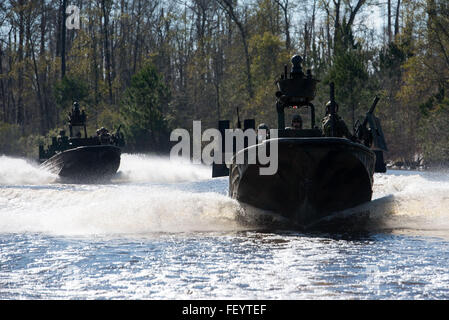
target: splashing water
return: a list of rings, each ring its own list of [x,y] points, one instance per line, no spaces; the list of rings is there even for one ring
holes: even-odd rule
[[[62,185],[57,183],[57,177],[26,160],[0,156],[0,233],[37,232],[61,234],[139,234],[157,232],[176,232],[240,230],[239,219],[245,211],[240,204],[227,196],[228,179],[210,179],[210,167],[172,161],[162,157],[124,154],[117,178],[108,185]],[[375,174],[373,201],[340,213],[330,219],[339,222],[341,217],[365,217],[364,227],[370,231],[383,230],[424,230],[449,234],[449,174],[399,171],[391,171],[386,174]]]
[[[449,175],[444,173],[428,173],[397,171],[375,176],[373,201],[339,214],[366,217],[365,226],[373,234],[306,234],[294,231],[252,231],[240,224],[244,211],[240,203],[228,197],[228,178],[211,179],[204,167],[165,161],[159,157],[124,155],[121,168],[122,174],[110,184],[84,185],[62,184],[26,160],[0,157],[0,299],[194,299],[285,299],[442,299],[447,298],[449,290],[449,242],[433,236],[449,235],[449,195]],[[416,237],[425,227],[431,237]],[[391,234],[407,229],[412,236]],[[261,218],[271,218],[268,213]]]
[[[373,200],[368,203],[340,212],[330,217],[325,218],[322,222],[336,225],[349,222],[355,229],[359,228],[368,231],[378,231],[387,230],[401,232],[407,232],[433,234],[440,236],[449,236],[449,175],[444,172],[421,172],[391,171],[387,174],[376,174],[373,189]]]
[[[87,186],[82,186],[74,188],[7,189],[2,191],[0,199],[0,232],[41,232],[55,234],[74,234],[78,235],[101,234],[142,234],[156,232],[224,231],[225,230],[235,230],[237,226],[235,216],[238,212],[239,206],[237,202],[223,195],[212,193],[195,193],[156,187],[123,187],[109,186],[100,188]]]
[[[211,169],[203,165],[194,165],[188,162],[172,160],[166,157],[158,156],[152,156],[141,154],[122,154],[120,167],[116,176],[112,182],[117,183],[143,182],[158,183],[175,183],[202,180],[207,179],[211,177]],[[4,156],[0,156],[0,185],[39,185],[57,182],[58,176],[39,168],[38,164],[29,160]]]
[[[57,178],[57,176],[51,173],[46,171],[39,168],[37,163],[33,163],[26,159],[14,158],[6,156],[0,156],[0,185],[31,185],[46,184],[54,182]]]
[[[166,183],[173,183],[209,179],[211,176],[211,170],[209,167],[202,165],[194,165],[189,162],[185,162],[174,160],[170,160],[166,157],[145,155],[141,154],[123,154],[121,158],[121,163],[118,174],[117,182],[143,182]]]
[[[373,214],[374,221],[380,221],[384,228],[401,229],[428,230],[443,231],[449,233],[449,176],[446,172],[412,173],[392,171],[390,175],[380,175],[376,177],[376,182],[374,186],[374,193],[377,198],[371,205]]]
[[[194,187],[185,184],[203,180],[210,177],[210,169],[204,166],[171,161],[166,158],[141,155],[133,155],[123,154],[120,170],[121,174],[108,185],[72,185],[55,183],[56,177],[21,159],[2,157],[0,164],[0,205],[0,233],[31,232],[41,232],[53,234],[73,235],[100,234],[141,234],[155,232],[222,231],[239,229],[235,216],[241,210],[238,202],[220,193],[210,192],[213,188],[209,186],[200,191],[190,190]],[[176,182],[181,185],[171,185]],[[220,179],[225,184],[226,180]]]

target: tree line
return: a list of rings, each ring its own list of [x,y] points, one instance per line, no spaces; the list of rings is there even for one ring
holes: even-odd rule
[[[230,119],[236,122],[238,107],[241,118],[253,118],[272,127],[276,125],[274,82],[294,54],[300,54],[304,60],[304,68],[310,69],[320,81],[315,102],[318,117],[324,116],[324,106],[329,98],[328,84],[334,81],[339,111],[350,127],[363,118],[376,94],[381,97],[376,113],[382,121],[389,148],[387,159],[409,163],[422,159],[429,164],[445,164],[449,159],[449,100],[447,91],[449,75],[449,2],[445,0],[121,0],[7,0],[0,3],[0,153],[36,157],[38,143],[45,141],[64,127],[64,121],[74,99],[87,111],[90,132],[100,126],[115,130],[121,123],[127,139],[129,151],[148,152],[167,151],[169,131],[178,127],[190,129],[194,120],[202,120],[203,128],[216,127],[218,119]],[[80,29],[69,29],[65,22],[71,16],[66,11],[70,4],[80,9]]]

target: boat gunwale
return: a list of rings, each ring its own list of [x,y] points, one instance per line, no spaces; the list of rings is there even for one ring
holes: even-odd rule
[[[375,153],[369,148],[362,144],[354,142],[346,138],[336,137],[279,137],[277,138],[271,138],[257,144],[249,146],[235,153],[232,158],[233,162],[237,155],[248,151],[259,146],[268,144],[272,141],[276,141],[277,140],[279,144],[284,144],[291,143],[300,145],[303,144],[303,145],[326,146],[332,145],[333,146],[339,146],[337,145],[352,147],[358,149],[367,153],[375,157]]]

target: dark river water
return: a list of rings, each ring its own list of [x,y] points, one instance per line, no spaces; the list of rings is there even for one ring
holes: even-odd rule
[[[243,208],[235,201],[227,197],[228,182],[225,178],[211,179],[209,168],[172,162],[162,158],[124,154],[119,177],[110,184],[98,185],[71,185],[58,183],[56,178],[24,160],[0,156],[0,299],[271,299],[449,299],[449,174],[396,171],[375,175],[374,197],[372,202],[342,213],[344,217],[364,216],[363,232],[301,232],[285,229],[256,229],[239,223]]]

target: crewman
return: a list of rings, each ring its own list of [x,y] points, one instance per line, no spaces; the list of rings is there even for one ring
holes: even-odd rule
[[[338,105],[339,104],[335,103],[335,108],[336,110],[334,116],[335,121],[334,134],[335,137],[345,137],[352,140],[354,139],[353,135],[349,131],[343,119],[337,114],[338,110]],[[326,105],[326,115],[322,120],[322,124],[323,132],[325,136],[332,136],[332,127],[331,122],[332,124],[331,107],[331,100]]]
[[[77,120],[75,121],[78,122],[80,121],[80,117],[81,113],[80,112],[79,104],[76,100],[73,104],[72,113],[72,117]]]
[[[68,147],[68,138],[64,130],[61,130],[57,139],[58,147],[63,150],[66,150]]]
[[[79,113],[80,111],[79,104],[76,100],[73,104],[73,110],[75,113]]]
[[[299,114],[295,114],[292,118],[291,127],[286,127],[286,130],[302,130],[303,124],[302,118]]]
[[[303,122],[301,116],[299,114],[295,114],[292,119],[292,128],[296,129],[297,130],[302,130],[303,124]]]
[[[107,144],[111,142],[111,136],[109,132],[106,128],[102,127],[96,131],[98,137],[101,143]]]
[[[79,103],[75,101],[73,104],[72,109],[72,111],[68,113],[69,119],[69,123],[73,124],[71,125],[76,125],[81,122],[83,122],[79,106]]]

